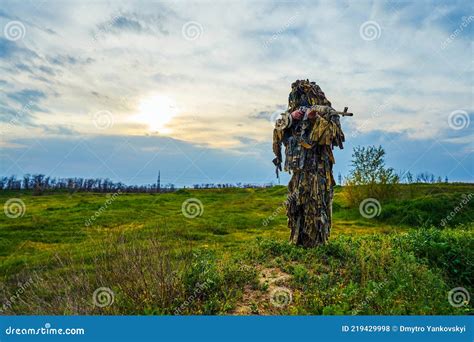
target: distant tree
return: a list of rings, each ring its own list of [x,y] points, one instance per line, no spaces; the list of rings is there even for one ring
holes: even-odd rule
[[[399,176],[395,173],[393,168],[386,167],[384,158],[385,152],[381,146],[377,146],[359,147],[354,147],[352,162],[352,168],[346,182],[346,197],[351,205],[357,205],[363,200],[367,198],[375,198],[381,201],[394,197],[398,192]]]
[[[1,190],[6,189],[7,183],[8,178],[6,177],[0,177],[0,188]]]
[[[428,172],[423,172],[417,175],[417,182],[427,183],[434,182],[434,175]]]
[[[27,174],[23,176],[23,187],[25,190],[29,190],[30,186],[30,176],[31,175]]]
[[[446,175],[445,179],[445,183],[446,183],[450,182],[448,181],[448,177]]]
[[[16,177],[12,175],[12,176],[8,178],[6,187],[7,187],[8,190],[13,190],[15,187]]]
[[[41,174],[35,174],[37,175],[32,175],[33,183],[33,194],[36,195],[42,194],[44,190],[44,181],[45,175]]]
[[[340,172],[338,174],[338,181],[339,185],[342,185],[342,176]]]
[[[413,183],[413,174],[409,171],[408,171],[405,176],[406,178],[406,182],[409,184]]]

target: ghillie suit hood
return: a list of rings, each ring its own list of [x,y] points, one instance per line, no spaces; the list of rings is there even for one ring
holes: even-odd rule
[[[288,102],[288,108],[291,112],[302,106],[306,107],[310,107],[314,105],[320,105],[331,106],[331,102],[327,100],[326,96],[319,86],[315,82],[311,82],[308,80],[297,80],[291,85],[292,89],[289,95]]]

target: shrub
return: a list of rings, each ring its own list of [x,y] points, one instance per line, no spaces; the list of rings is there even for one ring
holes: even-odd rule
[[[402,238],[403,248],[410,250],[419,258],[432,267],[439,269],[445,276],[449,285],[453,287],[463,286],[473,288],[474,260],[474,241],[472,228],[460,226],[456,229],[448,229],[442,230],[433,228],[427,229],[411,230],[407,235]]]
[[[367,198],[375,198],[380,201],[384,201],[395,198],[398,191],[399,178],[395,173],[393,169],[385,166],[384,156],[385,152],[381,146],[377,147],[373,146],[363,147],[354,147],[352,158],[352,168],[349,176],[346,180],[344,190],[344,196],[350,206],[358,206],[361,201]]]

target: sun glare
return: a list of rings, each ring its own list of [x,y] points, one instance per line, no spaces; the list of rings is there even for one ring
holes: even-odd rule
[[[158,131],[163,133],[167,132],[166,125],[178,112],[178,109],[174,100],[168,96],[162,95],[153,95],[145,98],[140,101],[138,109],[138,113],[134,118],[136,121],[147,125],[151,131]]]

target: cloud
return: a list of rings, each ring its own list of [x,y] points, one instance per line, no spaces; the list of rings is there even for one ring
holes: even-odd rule
[[[36,103],[40,100],[46,98],[46,96],[44,92],[38,90],[32,89],[23,89],[23,90],[15,92],[7,93],[7,97],[8,97],[12,99],[21,104],[25,104],[30,102],[35,103]]]
[[[49,75],[50,76],[54,76],[55,74],[54,70],[50,67],[42,65],[43,66],[39,66],[38,69],[44,73]]]
[[[109,19],[98,24],[96,29],[93,34],[96,40],[108,34],[112,34],[116,35],[124,33],[143,34],[159,34],[168,35],[169,33],[164,27],[163,23],[166,18],[162,15],[152,15],[143,13],[125,12],[120,10],[116,13],[111,15]]]
[[[287,105],[279,105],[277,106],[276,106],[271,110],[258,111],[258,112],[250,114],[248,118],[258,120],[263,120],[268,122],[272,119],[272,115],[278,114],[283,112],[287,110]]]
[[[206,183],[233,183],[237,180],[244,182],[256,182],[261,183],[274,181],[273,167],[268,168],[269,163],[255,158],[243,158],[239,154],[225,152],[221,150],[195,146],[185,142],[165,137],[134,137],[112,136],[96,136],[98,137],[76,138],[52,137],[38,141],[34,139],[17,139],[11,142],[11,146],[0,154],[0,175],[35,173],[43,173],[47,175],[90,177],[106,177],[129,184],[147,184],[155,181],[158,170],[161,170],[162,183],[172,183],[179,186]]]
[[[186,2],[155,3],[139,1],[128,3],[57,3],[49,7],[47,2],[34,9],[22,3],[6,2],[0,14],[0,29],[10,20],[20,20],[26,27],[25,38],[14,42],[0,36],[0,67],[4,81],[0,83],[0,115],[9,117],[22,108],[19,101],[35,100],[34,115],[29,117],[29,124],[38,126],[27,133],[41,139],[60,132],[55,127],[66,127],[80,137],[155,135],[145,125],[131,120],[139,110],[142,99],[156,95],[165,95],[174,100],[180,109],[178,115],[169,120],[166,136],[204,148],[219,148],[230,153],[248,154],[250,145],[269,143],[273,132],[268,120],[273,111],[284,109],[291,84],[295,79],[307,78],[317,81],[337,110],[348,106],[355,116],[342,122],[348,133],[357,132],[357,138],[397,136],[400,141],[448,141],[459,146],[465,157],[472,150],[464,143],[473,126],[454,132],[448,123],[449,114],[457,110],[472,111],[470,33],[474,24],[463,2],[412,2],[402,1],[374,2],[273,2],[269,1],[220,3]],[[115,123],[106,130],[98,130],[93,121],[94,114],[101,111],[111,112]],[[360,27],[367,21],[376,22],[380,28],[375,40],[362,39]],[[186,39],[182,28],[189,22],[198,22],[197,40]],[[4,140],[13,141],[26,133],[21,125],[6,129],[7,133]],[[44,96],[24,93],[25,90],[41,92]]]
[[[0,155],[0,175],[36,173],[66,177],[106,177],[129,184],[146,184],[154,181],[159,169],[165,182],[181,186],[199,183],[233,183],[238,182],[263,183],[276,182],[272,160],[271,144],[268,142],[260,143],[247,137],[239,137],[246,147],[242,152],[197,146],[186,142],[166,137],[152,136],[96,136],[82,137],[71,132],[71,136],[52,136],[41,139],[19,138],[11,141],[9,146],[4,146]],[[334,174],[348,175],[352,147],[359,145],[383,145],[387,153],[387,165],[393,167],[400,173],[409,171],[415,174],[427,171],[443,178],[447,175],[450,180],[472,181],[472,167],[474,159],[471,143],[464,141],[463,146],[471,146],[468,156],[459,154],[459,142],[435,141],[427,139],[415,141],[407,140],[402,134],[375,132],[366,135],[353,137],[346,142],[344,150],[335,149],[334,153],[336,160],[334,167]],[[282,183],[287,182],[289,175],[282,174]]]
[[[112,26],[112,27],[117,28],[121,30],[128,30],[138,32],[144,31],[143,30],[141,23],[133,19],[129,19],[129,18],[123,16],[119,16],[113,21]]]
[[[11,59],[20,57],[21,58],[30,60],[34,58],[38,58],[39,57],[35,52],[30,49],[19,46],[14,42],[0,36],[0,59]]]
[[[69,55],[57,55],[55,56],[47,56],[46,58],[49,63],[52,64],[59,66],[76,65],[83,65],[93,63],[94,59],[90,57],[83,58],[85,57],[77,57]]]
[[[22,63],[19,63],[14,66],[19,70],[24,71],[31,73],[35,73],[34,72],[30,67],[30,66],[27,65]]]
[[[49,136],[77,136],[79,135],[77,131],[76,131],[70,127],[60,125],[54,126],[40,125],[36,125],[34,126],[40,128]]]

